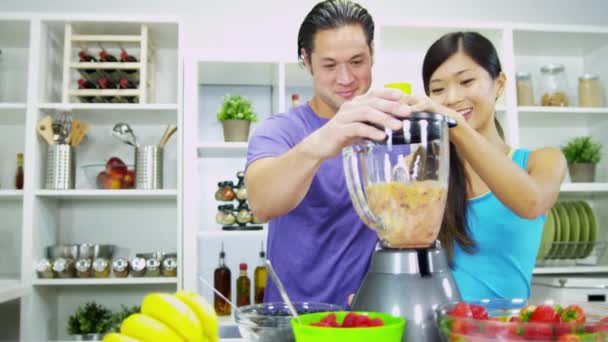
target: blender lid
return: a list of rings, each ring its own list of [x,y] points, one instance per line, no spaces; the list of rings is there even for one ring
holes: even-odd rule
[[[446,123],[448,127],[455,127],[457,124],[456,120],[448,116],[437,113],[429,112],[416,112],[403,119],[404,123],[406,121],[414,122],[427,121],[428,123],[425,140],[430,141],[442,139],[445,134],[444,132],[442,123]],[[403,144],[416,144],[422,142],[421,124],[409,125],[409,131],[408,129],[405,135],[403,129],[395,131],[382,142],[376,142],[379,144],[389,144],[389,138],[391,139],[391,143],[396,145]],[[408,124],[404,124],[405,127]]]

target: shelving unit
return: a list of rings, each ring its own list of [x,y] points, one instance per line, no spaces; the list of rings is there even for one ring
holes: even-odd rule
[[[34,286],[82,286],[105,285],[135,285],[158,284],[178,284],[178,278],[164,277],[158,277],[146,278],[148,277],[136,278],[131,277],[129,278],[119,278],[97,279],[36,279],[33,283]]]
[[[28,288],[22,284],[19,279],[0,279],[0,304],[14,300],[20,298],[28,292]]]
[[[140,190],[128,189],[126,190],[63,190],[59,191],[55,190],[40,190],[36,191],[36,196],[53,199],[82,200],[90,199],[91,200],[116,199],[150,200],[176,200],[178,195],[177,190]]]

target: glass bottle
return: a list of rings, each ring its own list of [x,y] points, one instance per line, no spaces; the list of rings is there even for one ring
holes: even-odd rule
[[[292,94],[291,97],[291,102],[292,107],[297,107],[299,104],[299,94]]]
[[[517,100],[518,106],[534,106],[533,90],[531,82],[531,74],[527,72],[518,72],[516,75]]]
[[[24,178],[23,165],[23,154],[18,152],[17,157],[17,169],[15,179],[15,185],[16,189],[23,189]]]
[[[251,304],[251,285],[250,280],[247,275],[247,264],[242,262],[239,266],[240,272],[239,276],[237,279],[237,304],[236,302],[237,307],[243,306]]]
[[[219,259],[219,266],[215,269],[214,274],[214,287],[224,296],[228,299],[232,301],[231,292],[231,274],[230,270],[226,265],[225,258],[224,246],[222,242],[221,249]],[[227,316],[231,315],[231,309],[230,304],[216,294],[214,294],[214,308],[218,316]]]
[[[263,303],[265,289],[267,281],[267,270],[265,262],[266,258],[263,245],[263,241],[259,255],[260,256],[259,263],[254,272],[254,303],[257,304]]]

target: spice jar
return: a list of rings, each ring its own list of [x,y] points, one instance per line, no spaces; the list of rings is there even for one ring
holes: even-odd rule
[[[233,201],[236,196],[234,189],[234,185],[232,181],[226,181],[225,183],[224,181],[224,186],[222,192],[222,197],[224,201]]]
[[[112,266],[114,276],[120,278],[124,278],[128,276],[129,272],[129,263],[127,259],[125,258],[119,258],[115,260],[114,259]]]
[[[59,278],[75,278],[75,264],[73,259],[67,258],[61,258],[61,257],[54,260],[53,265],[53,270]]]
[[[76,271],[77,277],[82,278],[88,278],[92,277],[92,272],[91,268],[92,264],[91,259],[85,258],[77,260],[75,267],[76,267]]]
[[[110,263],[108,259],[102,258],[96,258],[93,263],[93,267],[94,273],[95,278],[108,278],[110,274]]]
[[[238,200],[243,201],[247,199],[247,190],[245,186],[244,177],[244,173],[243,171],[239,171],[236,175],[238,179],[238,182],[236,188],[236,197]]]
[[[542,93],[541,102],[542,106],[568,106],[569,103],[567,94],[568,90],[568,85],[565,74],[565,67],[560,64],[550,64],[542,67],[541,72],[542,76],[541,81],[541,95]]]
[[[223,200],[222,194],[224,187],[224,182],[218,182],[218,188],[216,191],[214,196],[216,200],[221,201]]]
[[[247,204],[243,204],[239,209],[238,213],[236,218],[238,223],[243,224],[245,224],[251,222],[252,218],[252,216],[251,212],[248,207]]]
[[[517,99],[518,106],[533,106],[534,102],[533,91],[531,81],[531,74],[528,72],[518,72],[516,75]]]
[[[578,89],[579,105],[581,107],[603,107],[604,105],[602,89],[599,79],[597,75],[590,74],[586,74],[579,77]]]
[[[49,260],[44,258],[39,260],[36,265],[36,269],[38,277],[47,279],[54,278],[53,267],[52,269],[52,264]]]
[[[131,272],[130,272],[133,277],[143,277],[145,273],[146,267],[146,260],[140,257],[136,257],[132,259],[131,264]]]
[[[224,205],[220,205],[219,207],[218,205],[218,211],[215,218],[216,222],[216,223],[221,224],[225,221],[225,217],[226,215],[224,211]]]
[[[145,276],[148,277],[159,277],[160,275],[160,260],[156,258],[151,258],[147,260],[146,261],[146,267]]]
[[[161,269],[161,273],[163,277],[176,277],[177,275],[177,258],[175,254],[168,254],[170,255],[166,255],[162,262]]]
[[[223,209],[224,213],[224,221],[221,223],[227,225],[231,225],[235,223],[236,222],[236,218],[233,212],[234,210],[234,206],[232,205],[225,205]]]

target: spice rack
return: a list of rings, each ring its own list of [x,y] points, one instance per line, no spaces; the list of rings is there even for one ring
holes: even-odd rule
[[[236,187],[232,181],[223,181],[218,183],[218,188],[215,194],[215,199],[226,203],[218,206],[218,212],[216,215],[216,223],[222,224],[222,230],[230,231],[257,230],[261,230],[264,228],[260,224],[264,223],[256,218],[250,210],[247,204],[247,192],[244,181],[244,172],[239,170],[236,174],[238,181]],[[236,200],[238,204],[236,207],[232,204],[226,204]]]
[[[141,24],[139,35],[109,35],[97,34],[91,35],[75,33],[71,23],[66,23],[65,28],[65,36],[62,89],[62,103],[69,103],[73,98],[77,98],[80,102],[92,102],[137,103],[144,104],[149,102],[152,96],[150,89],[154,88],[154,74],[151,70],[154,64],[154,51],[150,44],[147,24]],[[82,62],[73,49],[79,47],[85,50],[97,47],[102,51],[118,49],[126,51],[122,45],[138,49],[138,54],[133,61],[100,62],[96,61]],[[100,78],[105,78],[117,86],[97,87]],[[126,79],[124,86],[119,83],[119,79]],[[87,85],[79,84],[79,80],[87,81]]]

